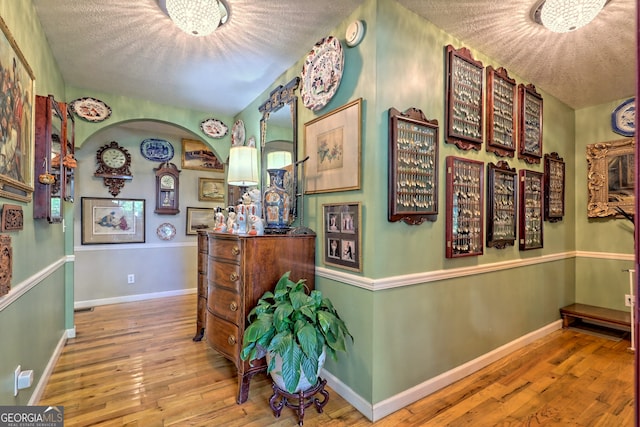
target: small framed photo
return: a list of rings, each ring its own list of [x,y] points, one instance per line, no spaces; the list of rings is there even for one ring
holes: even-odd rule
[[[212,150],[212,149],[203,142],[198,140],[182,139],[182,161],[181,165],[183,169],[202,170],[207,171],[220,172],[224,172],[224,165]]]
[[[88,244],[145,243],[145,199],[130,199],[96,198],[82,197],[81,202],[81,244]]]
[[[204,230],[213,229],[215,222],[215,208],[211,208],[187,207],[186,235],[196,235],[199,230]]]
[[[201,177],[199,178],[198,193],[198,200],[201,201],[211,202],[224,203],[226,194],[225,189],[225,184],[224,179],[218,179]]]
[[[355,271],[362,271],[361,234],[361,205],[358,201],[353,203],[331,204],[323,204],[323,214],[324,262],[326,265],[335,266]]]

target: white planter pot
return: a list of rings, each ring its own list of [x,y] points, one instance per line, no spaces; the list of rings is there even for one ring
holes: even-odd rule
[[[276,354],[267,353],[266,358],[269,365],[272,358],[275,359],[275,368],[270,373],[270,375],[275,384],[282,390],[288,391],[285,384],[284,379],[281,374],[282,370],[282,358]],[[324,349],[319,357],[318,362],[318,370],[315,378],[311,381],[308,380],[300,367],[301,374],[299,382],[294,391],[295,393],[309,389],[316,384],[316,379],[320,376],[320,372],[326,360],[326,353]]]

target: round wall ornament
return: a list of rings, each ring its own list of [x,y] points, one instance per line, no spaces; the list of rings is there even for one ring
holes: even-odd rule
[[[169,223],[164,223],[159,225],[156,231],[159,238],[166,241],[171,240],[175,237],[176,233],[176,227]]]
[[[111,113],[112,113],[111,108],[102,101],[91,97],[85,97],[83,98],[79,98],[71,102],[70,106],[73,112],[79,117],[90,122],[100,122],[105,120],[110,117]]]
[[[307,56],[303,65],[301,77],[302,81],[301,98],[304,106],[314,111],[320,110],[330,101],[337,91],[340,84],[343,73],[344,65],[344,53],[340,41],[331,35],[317,42]]]
[[[635,136],[635,117],[636,111],[635,102],[635,98],[631,98],[620,104],[612,113],[612,130],[617,133],[627,137]]]
[[[345,39],[347,46],[351,47],[355,47],[362,41],[364,34],[364,23],[360,20],[356,20],[350,24],[347,28],[345,32]]]
[[[203,132],[208,136],[212,138],[221,138],[228,134],[228,127],[221,121],[212,117],[201,122],[200,126]]]
[[[245,126],[243,120],[237,120],[233,125],[231,138],[232,146],[240,146],[244,145],[245,139]]]

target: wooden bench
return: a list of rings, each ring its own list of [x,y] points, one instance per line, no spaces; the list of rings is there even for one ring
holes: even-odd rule
[[[630,312],[611,309],[589,305],[576,303],[567,306],[560,309],[560,313],[563,319],[563,328],[567,327],[576,319],[596,321],[612,325],[621,326],[629,328],[631,327]]]

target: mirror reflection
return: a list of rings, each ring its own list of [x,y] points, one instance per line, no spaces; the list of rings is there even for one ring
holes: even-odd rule
[[[261,122],[261,189],[263,193],[269,187],[270,179],[268,169],[283,169],[287,171],[284,176],[284,187],[289,195],[290,204],[289,225],[294,221],[297,215],[297,172],[295,166],[297,159],[297,97],[293,95],[300,78],[296,77],[285,86],[280,86],[271,92],[269,99],[259,107],[263,115]]]
[[[58,222],[62,220],[62,209],[61,184],[62,180],[61,171],[61,157],[62,149],[61,145],[62,125],[62,116],[57,104],[54,100],[52,104],[51,137],[51,147],[49,161],[50,172],[55,178],[55,182],[50,187],[50,222]]]

